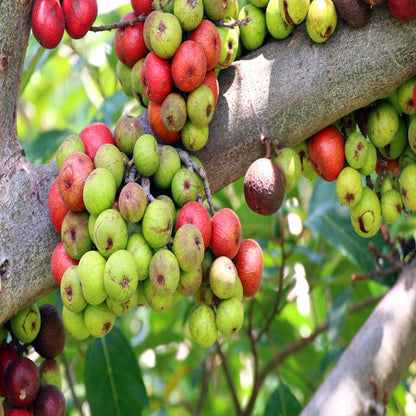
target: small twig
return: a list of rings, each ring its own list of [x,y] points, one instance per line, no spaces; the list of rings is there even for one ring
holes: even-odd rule
[[[235,20],[230,22],[229,21],[221,20],[215,22],[215,25],[219,27],[233,28],[237,26],[246,26],[252,19],[249,17],[247,17],[247,18],[239,20]]]
[[[93,32],[108,31],[116,29],[121,28],[135,24],[136,22],[145,21],[146,17],[144,14],[143,14],[131,19],[111,24],[98,26],[92,26],[89,30]]]
[[[194,414],[195,416],[199,416],[202,411],[204,401],[207,396],[210,376],[213,368],[213,361],[214,353],[209,354],[204,361],[203,368],[203,374],[201,386],[201,393],[199,397],[198,402]]]
[[[84,416],[84,411],[83,413],[82,405],[79,400],[78,396],[76,394],[74,386],[74,381],[73,376],[71,372],[70,367],[65,354],[66,353],[62,352],[61,357],[62,362],[64,366],[66,376],[69,386],[74,403],[79,412],[80,416]]]
[[[150,187],[150,181],[148,177],[141,176],[141,185],[145,192],[147,201],[149,203],[155,200],[155,197],[151,194]]]

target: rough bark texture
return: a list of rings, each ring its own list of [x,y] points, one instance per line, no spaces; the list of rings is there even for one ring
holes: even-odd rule
[[[214,119],[210,126],[210,137],[207,147],[198,153],[205,166],[213,193],[244,174],[249,164],[265,152],[258,139],[260,134],[279,139],[282,145],[293,146],[342,116],[375,100],[389,95],[396,87],[416,73],[416,21],[402,22],[390,16],[384,7],[377,7],[368,24],[359,29],[351,28],[340,22],[335,35],[324,45],[311,44],[302,25],[287,40],[270,43],[220,74],[221,95]],[[0,0],[0,270],[3,289],[0,295],[0,325],[19,310],[56,288],[49,266],[51,253],[59,239],[49,222],[47,204],[49,187],[56,174],[56,165],[33,166],[24,159],[17,137],[15,119],[19,87],[29,32],[31,0]],[[342,386],[351,392],[345,410],[356,401],[355,414],[367,413],[367,399],[359,399],[361,391],[366,389],[369,377],[375,377],[380,391],[391,392],[416,354],[413,350],[416,301],[415,292],[406,285],[410,277],[406,274],[384,300],[357,337],[329,378],[308,408],[312,410],[317,402],[319,407],[326,400],[336,404],[337,413],[342,413],[338,401],[329,399],[327,385],[334,394]],[[346,370],[344,362],[351,373],[351,380],[358,378],[359,382],[339,383]],[[406,305],[406,315],[398,305]],[[333,414],[333,406],[331,411],[319,414]],[[366,353],[371,344],[373,349]]]

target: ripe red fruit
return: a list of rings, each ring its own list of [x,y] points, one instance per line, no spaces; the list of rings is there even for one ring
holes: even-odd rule
[[[152,131],[155,136],[163,143],[170,144],[178,141],[181,135],[181,131],[174,132],[168,131],[163,122],[161,114],[161,110],[162,104],[151,101],[149,101],[148,110],[148,114],[149,124]]]
[[[345,153],[344,149],[345,143],[341,133],[332,125],[323,129],[308,139],[308,150],[312,164],[317,174],[323,179],[329,182],[336,180],[345,163]]]
[[[213,71],[208,71],[202,83],[206,85],[210,88],[213,93],[215,106],[217,105],[219,94],[219,83],[217,77]]]
[[[64,394],[62,392],[57,386],[51,384],[47,384],[40,389],[38,396],[35,401],[33,409],[34,411],[34,416],[65,416],[65,412],[66,406]]]
[[[131,5],[134,11],[137,16],[143,14],[146,16],[150,14],[152,10],[154,10],[153,4],[153,0],[131,0]]]
[[[65,216],[69,209],[64,203],[60,194],[58,184],[58,177],[56,177],[53,182],[49,191],[48,198],[48,207],[50,219],[53,226],[57,233],[61,233],[62,222]]]
[[[218,211],[215,214],[212,218],[212,232],[210,244],[212,252],[216,257],[225,256],[231,259],[235,257],[241,244],[242,232],[241,224],[238,216],[231,208],[223,208]]]
[[[22,407],[30,406],[35,400],[39,392],[40,386],[40,377],[38,367],[31,359],[21,356],[11,361],[7,369],[5,378],[6,382],[6,397],[10,404],[15,407]]]
[[[85,36],[97,17],[98,9],[96,0],[63,0],[62,6],[65,22],[65,28],[69,36],[74,39],[79,39]]]
[[[203,48],[207,59],[207,66],[206,70],[209,71],[215,68],[220,58],[221,48],[221,42],[218,30],[214,23],[207,19],[203,19],[200,23],[197,28],[190,32],[188,39],[195,41],[200,44]]]
[[[146,55],[148,50],[144,41],[143,30],[144,22],[138,21],[133,24],[119,28],[116,31],[114,42],[115,52],[120,61],[129,67],[132,67],[135,63]],[[121,22],[137,17],[134,12],[129,12],[121,18]]]
[[[394,159],[390,159],[383,157],[380,158],[385,161],[385,169],[390,171],[393,172],[398,178],[400,175],[400,173],[399,158]],[[375,170],[377,174],[380,174],[382,170],[381,164],[380,163],[380,159],[377,159],[376,168]]]
[[[109,143],[115,145],[114,137],[111,131],[104,123],[100,122],[94,122],[85,127],[80,133],[79,135],[84,145],[86,154],[93,160],[98,149],[102,144]]]
[[[16,348],[9,346],[7,346],[0,350],[0,397],[6,397],[5,379],[5,375],[8,367],[11,361],[20,356]]]
[[[143,64],[141,72],[141,82],[147,97],[152,101],[158,103],[162,103],[165,98],[173,90],[173,83],[171,71],[171,65],[169,60],[158,57],[155,52],[151,51],[147,55]]]
[[[63,11],[59,0],[36,0],[33,5],[31,18],[32,22],[32,31],[34,36],[41,46],[47,49],[52,49],[59,45],[64,33],[65,25]]]
[[[32,416],[32,413],[24,409],[18,408],[14,408],[7,412],[7,416]]]
[[[172,64],[171,68],[172,72],[172,77],[175,84],[181,91],[190,92],[200,85],[204,80],[207,68],[207,59],[203,47],[198,43],[192,40],[187,40],[182,43],[176,52],[172,60]]]
[[[176,232],[183,224],[189,223],[195,225],[200,231],[204,241],[205,251],[208,247],[211,239],[212,229],[211,218],[207,210],[203,204],[195,201],[192,201],[187,203],[179,210],[176,221]]]
[[[65,344],[65,331],[61,315],[55,306],[50,304],[42,304],[39,308],[41,319],[41,326],[38,334],[32,343],[32,345],[37,353],[42,357],[47,358],[55,358],[63,352]]]
[[[239,250],[236,256],[233,260],[243,287],[243,297],[249,298],[255,295],[260,287],[263,268],[263,253],[259,244],[254,239],[244,239],[241,243]]]
[[[67,268],[73,265],[77,265],[79,260],[72,259],[67,253],[64,246],[61,240],[56,246],[52,253],[51,260],[51,270],[52,274],[59,287],[61,284],[62,277]]]
[[[415,16],[416,16],[416,0],[387,0],[387,4],[390,11],[392,15],[399,19],[403,20],[407,20]]]
[[[65,205],[72,211],[77,212],[85,210],[85,206],[83,200],[83,190],[85,182],[90,173],[94,170],[94,164],[90,157],[84,153],[80,152],[75,152],[67,157],[62,164],[58,173],[58,188]]]

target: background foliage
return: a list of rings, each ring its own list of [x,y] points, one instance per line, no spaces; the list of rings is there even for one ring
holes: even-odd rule
[[[158,314],[147,308],[136,309],[126,316],[117,320],[117,326],[104,338],[80,342],[68,338],[64,354],[60,357],[68,415],[221,415],[225,414],[294,415],[299,413],[394,279],[373,278],[355,282],[350,278],[354,274],[364,274],[374,269],[374,253],[368,249],[369,241],[358,237],[351,228],[348,209],[338,203],[334,185],[318,180],[313,183],[305,179],[287,196],[284,205],[275,216],[263,217],[249,210],[244,201],[242,178],[213,196],[215,209],[229,205],[239,215],[243,228],[243,238],[254,238],[262,245],[265,258],[262,287],[255,298],[245,302],[245,323],[240,333],[206,350],[194,343],[187,334],[186,319],[192,307],[192,300],[180,299],[165,314]],[[137,103],[124,95],[117,81],[115,71],[117,61],[113,47],[114,32],[89,33],[83,40],[71,41],[68,37],[56,50],[43,50],[31,36],[27,52],[18,111],[18,133],[28,159],[35,164],[50,162],[63,138],[72,133],[77,134],[92,121],[102,121],[112,128],[121,114],[139,115],[143,110]],[[416,368],[411,367],[407,376],[397,388],[388,405],[388,415],[416,414],[414,401]],[[100,0],[97,25],[117,22],[130,8],[128,1],[118,2],[116,7],[109,1]],[[413,217],[404,217],[390,229],[392,235],[408,236],[414,234],[415,222]],[[372,241],[380,252],[391,253],[391,247],[378,234]],[[38,303],[53,303],[61,308],[59,293],[54,292]]]

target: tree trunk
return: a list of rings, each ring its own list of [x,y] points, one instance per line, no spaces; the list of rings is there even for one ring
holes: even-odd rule
[[[270,42],[219,74],[220,96],[214,119],[210,125],[210,136],[207,146],[196,154],[205,165],[212,192],[217,191],[243,175],[250,163],[265,153],[258,139],[263,134],[280,142],[282,146],[294,146],[315,132],[350,112],[388,95],[403,82],[416,74],[416,33],[415,20],[403,22],[393,18],[383,6],[377,6],[370,20],[363,28],[354,29],[339,21],[336,32],[328,42],[318,45],[310,42],[303,25],[295,29],[287,40]],[[57,288],[50,272],[50,256],[59,239],[49,221],[47,199],[50,186],[57,172],[55,163],[34,167],[24,158],[16,132],[16,107],[24,59],[30,28],[30,13],[32,0],[0,0],[0,259],[0,275],[3,288],[0,297],[0,325],[21,309]],[[384,323],[380,318],[380,311],[375,318],[377,332],[365,325],[365,336],[357,336],[359,345],[352,350],[359,365],[378,366],[381,358],[375,361],[363,353],[369,345],[367,337],[379,342],[387,331],[387,322],[395,322],[390,338],[402,338],[402,342],[383,357],[392,367],[396,366],[398,370],[391,382],[367,369],[363,369],[362,385],[366,385],[368,377],[375,376],[380,391],[391,392],[404,373],[414,354],[409,345],[414,345],[410,331],[405,332],[409,337],[410,343],[400,334],[401,328],[415,325],[416,314],[403,314],[394,301],[397,291],[401,288],[401,305],[405,304],[408,311],[415,311],[416,297],[401,284],[387,294],[383,303]],[[360,403],[361,388],[353,391],[356,403]],[[367,409],[358,404],[357,414]],[[408,277],[402,277],[400,282],[408,281]]]

